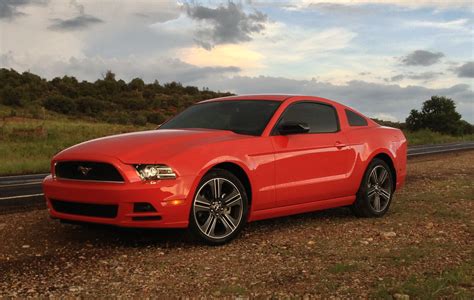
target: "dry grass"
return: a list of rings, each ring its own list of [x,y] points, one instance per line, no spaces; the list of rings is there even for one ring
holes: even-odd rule
[[[423,299],[444,298],[474,299],[473,275],[474,163],[474,151],[461,153],[413,159],[409,161],[409,175],[406,187],[398,192],[388,215],[378,219],[358,219],[352,216],[346,208],[251,223],[236,241],[221,247],[209,247],[190,243],[178,237],[181,231],[132,231],[97,227],[80,227],[61,225],[48,219],[45,211],[0,216],[0,296],[38,297],[79,296],[89,297],[118,296],[128,297],[213,296],[250,296],[260,298],[271,296],[290,298],[308,295],[318,298],[338,297],[345,298],[391,298],[400,293]]]

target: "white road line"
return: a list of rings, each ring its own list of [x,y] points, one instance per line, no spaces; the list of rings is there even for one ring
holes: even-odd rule
[[[34,174],[20,175],[4,176],[0,176],[0,179],[14,178],[23,177],[38,177],[42,176],[47,177],[45,176],[50,175],[50,173],[46,173],[42,174]]]
[[[39,196],[43,196],[44,194],[42,193],[40,193],[38,194],[24,195],[18,196],[2,197],[1,196],[0,201],[3,200],[15,199],[26,198],[34,197]]]
[[[415,153],[410,153],[406,156],[414,156],[428,154],[442,153],[447,152],[454,152],[460,150],[469,150],[473,148],[458,148],[456,149],[450,149],[442,150],[430,151]]]
[[[443,148],[447,148],[459,146],[459,144],[457,145],[441,145],[431,146],[415,148],[414,147],[412,148],[407,148],[410,149],[425,149],[427,150],[432,149]]]
[[[11,187],[19,186],[32,185],[37,185],[42,183],[42,181],[34,181],[36,182],[22,183],[14,184],[10,184],[4,185],[0,184],[0,188]]]

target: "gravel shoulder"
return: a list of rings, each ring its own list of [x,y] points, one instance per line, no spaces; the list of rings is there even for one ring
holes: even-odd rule
[[[0,297],[105,297],[166,297],[173,296],[202,297],[247,296],[259,298],[311,296],[316,298],[341,297],[401,297],[408,295],[417,298],[474,298],[474,237],[474,150],[466,152],[416,158],[409,161],[407,185],[397,193],[389,213],[382,219],[359,219],[343,208],[251,223],[236,241],[220,247],[210,247],[183,240],[181,230],[129,230],[98,226],[80,226],[66,225],[49,219],[45,210],[0,215]]]

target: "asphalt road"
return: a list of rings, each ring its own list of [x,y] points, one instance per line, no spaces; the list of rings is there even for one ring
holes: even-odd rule
[[[15,212],[34,209],[41,209],[45,207],[41,183],[44,177],[49,174],[34,174],[32,175],[24,175],[0,177],[0,214],[10,213]],[[431,145],[413,146],[408,149],[408,158],[412,157],[465,150],[474,149],[474,142],[460,142],[458,143]]]

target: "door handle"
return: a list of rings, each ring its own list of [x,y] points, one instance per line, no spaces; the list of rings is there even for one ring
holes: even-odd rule
[[[335,147],[339,149],[346,147],[347,145],[338,141],[335,143]]]

